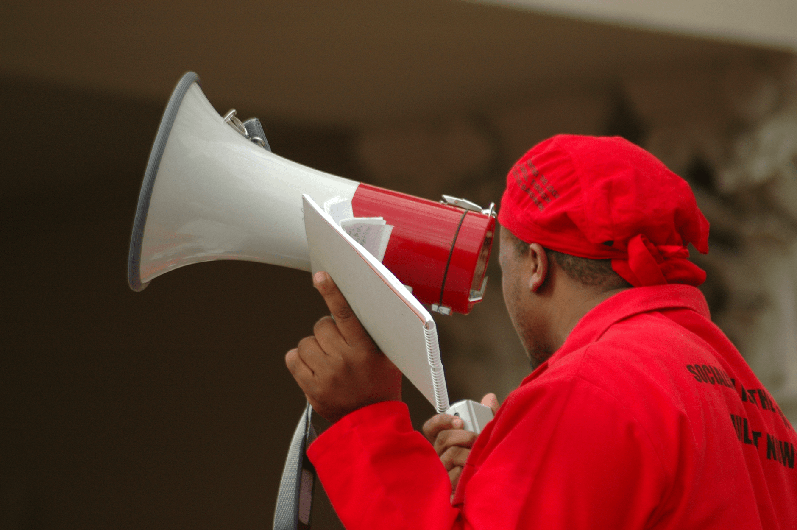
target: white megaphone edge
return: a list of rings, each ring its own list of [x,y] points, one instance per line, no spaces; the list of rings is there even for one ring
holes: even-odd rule
[[[188,264],[221,259],[248,260],[310,271],[310,262],[303,220],[302,195],[307,194],[318,204],[334,203],[347,215],[357,218],[383,218],[391,228],[382,262],[422,302],[447,315],[451,310],[465,314],[482,298],[486,283],[485,273],[495,230],[494,206],[484,209],[464,200],[446,196],[442,204],[331,175],[285,159],[270,152],[265,138],[254,138],[232,112],[222,118],[202,93],[197,74],[190,72],[182,76],[167,105],[152,148],[139,197],[129,249],[128,282],[133,291],[142,291],[154,277]]]

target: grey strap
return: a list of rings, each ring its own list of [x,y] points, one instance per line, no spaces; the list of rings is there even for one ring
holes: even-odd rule
[[[311,420],[312,406],[308,404],[295,430],[289,449],[280,483],[273,524],[273,530],[293,530],[310,528],[311,509],[313,498],[313,491],[316,474],[306,455],[307,448],[316,436]]]

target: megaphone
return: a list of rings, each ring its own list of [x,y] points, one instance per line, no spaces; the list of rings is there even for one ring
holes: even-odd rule
[[[190,71],[181,78],[166,107],[150,156],[141,189],[129,248],[128,281],[133,291],[141,291],[157,276],[188,264],[221,259],[247,260],[304,270],[311,270],[302,212],[302,194],[308,194],[317,204],[330,206],[343,219],[382,218],[390,230],[381,247],[383,263],[422,303],[441,313],[467,313],[483,296],[486,283],[485,273],[495,230],[494,206],[484,209],[468,201],[446,196],[443,202],[435,202],[335,176],[290,161],[271,153],[260,123],[255,119],[242,123],[232,110],[224,117],[217,113],[201,90],[198,76]]]

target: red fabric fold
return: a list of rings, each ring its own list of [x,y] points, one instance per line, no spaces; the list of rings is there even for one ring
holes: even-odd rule
[[[706,274],[702,269],[690,262],[688,249],[679,245],[655,245],[645,236],[640,234],[628,240],[627,249],[627,256],[623,258],[616,258],[611,260],[613,270],[632,285],[638,287],[650,285],[660,285],[674,283],[679,283],[697,286],[705,282]]]

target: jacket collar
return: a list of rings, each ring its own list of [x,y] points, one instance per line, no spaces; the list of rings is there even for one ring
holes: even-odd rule
[[[662,285],[630,288],[603,301],[588,312],[580,319],[563,344],[549,359],[523,380],[523,384],[543,373],[552,361],[559,359],[578,349],[596,341],[614,324],[635,315],[655,311],[661,311],[669,309],[688,309],[710,319],[710,312],[706,301],[700,290],[692,286],[680,284]]]

